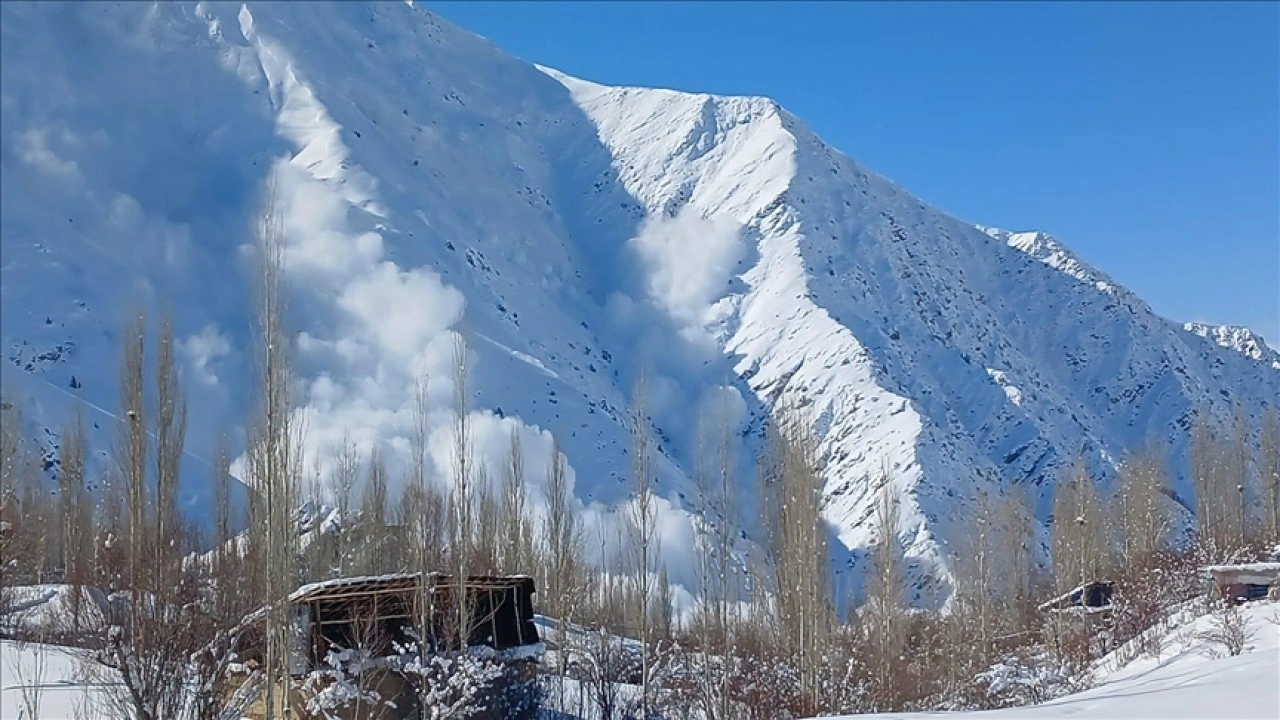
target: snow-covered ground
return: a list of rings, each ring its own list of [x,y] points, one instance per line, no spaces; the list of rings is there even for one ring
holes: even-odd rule
[[[935,713],[905,713],[851,716],[871,720],[923,720],[930,717],[966,720],[989,717],[1012,718],[1088,718],[1094,720],[1121,718],[1211,719],[1280,717],[1280,604],[1256,601],[1241,608],[1251,636],[1243,654],[1228,658],[1221,647],[1203,636],[1214,628],[1214,615],[1204,613],[1197,599],[1175,613],[1164,636],[1160,657],[1138,656],[1123,648],[1096,662],[1094,687],[1036,706],[977,712]],[[0,641],[0,719],[20,718],[31,688],[39,688],[41,710],[37,720],[76,720],[105,717],[104,684],[112,682],[109,670],[85,667],[70,650],[51,645]],[[587,688],[568,680],[552,702],[574,714],[563,717],[593,718],[592,704],[585,694]],[[550,644],[559,639],[553,621],[538,617],[539,631]],[[620,696],[629,697],[637,690],[633,686],[619,685]],[[589,642],[585,629],[573,628],[580,642]],[[47,615],[60,596],[54,594],[44,606]],[[549,652],[544,662],[554,662],[554,652]]]
[[[105,668],[86,667],[73,651],[58,646],[35,643],[20,643],[0,639],[0,718],[7,720],[22,720],[29,717],[26,713],[28,698],[38,698],[39,712],[34,720],[93,720],[110,717],[104,695],[104,684],[114,682]]]
[[[1245,605],[1242,611],[1254,636],[1243,654],[1229,658],[1217,644],[1205,640],[1201,635],[1214,627],[1212,615],[1201,615],[1173,627],[1167,635],[1160,658],[1146,656],[1121,664],[1117,652],[1098,662],[1095,674],[1096,685],[1085,691],[1058,698],[1037,706],[1008,708],[990,711],[942,713],[896,713],[848,716],[860,720],[923,720],[927,718],[946,718],[950,720],[976,720],[980,718],[1086,718],[1090,720],[1108,720],[1126,718],[1225,720],[1232,718],[1280,718],[1280,604],[1261,602]]]

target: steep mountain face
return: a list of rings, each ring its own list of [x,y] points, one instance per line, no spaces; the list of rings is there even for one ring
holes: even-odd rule
[[[130,306],[167,304],[175,318],[192,407],[188,506],[208,503],[201,462],[216,431],[237,431],[252,401],[252,296],[248,244],[264,181],[273,171],[284,225],[306,440],[320,477],[344,435],[401,459],[410,433],[413,379],[428,372],[433,476],[448,483],[454,335],[471,341],[476,449],[495,475],[511,432],[522,434],[534,498],[539,498],[554,431],[573,469],[575,490],[593,547],[605,545],[627,490],[632,386],[643,368],[658,461],[662,540],[676,579],[689,581],[697,501],[691,482],[698,415],[730,423],[741,441],[744,511],[749,513],[750,467],[768,412],[787,405],[812,413],[823,459],[824,511],[853,584],[876,529],[872,509],[883,481],[898,498],[904,547],[924,605],[947,596],[949,551],[965,534],[960,515],[978,493],[1030,483],[1046,521],[1055,476],[1081,448],[1104,480],[1126,450],[1152,437],[1168,443],[1176,468],[1184,465],[1190,416],[1201,404],[1224,421],[1237,402],[1253,418],[1280,399],[1280,363],[1259,337],[1172,323],[1048,236],[975,227],[950,217],[838,153],[771,100],[600,86],[520,61],[416,6],[395,4],[3,4],[1,163],[4,392],[24,395],[46,425],[57,427],[79,396],[104,448],[112,430],[119,331]],[[1190,485],[1182,472],[1173,489],[1189,503]]]

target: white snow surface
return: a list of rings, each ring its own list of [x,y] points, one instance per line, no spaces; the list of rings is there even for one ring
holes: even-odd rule
[[[1093,720],[1117,720],[1124,718],[1219,720],[1280,717],[1280,606],[1267,602],[1254,602],[1241,607],[1253,637],[1241,655],[1229,657],[1216,645],[1201,637],[1214,626],[1210,615],[1192,615],[1168,630],[1160,657],[1145,656],[1123,663],[1126,647],[1098,661],[1093,688],[1061,697],[1043,704],[988,711],[931,713],[894,713],[848,716],[843,720],[924,720],[928,718],[948,718],[954,720],[977,720],[981,718],[1089,718]]]
[[[111,716],[109,693],[120,689],[107,687],[119,682],[109,669],[93,667],[82,662],[76,651],[53,645],[0,640],[0,717],[5,719],[25,717],[24,688],[39,690],[39,710],[36,720],[71,720]]]
[[[247,243],[259,192],[270,169],[278,172],[298,354],[299,387],[310,457],[330,457],[346,431],[366,449],[379,442],[393,466],[406,455],[411,430],[414,376],[429,372],[432,476],[449,482],[450,338],[463,332],[473,345],[476,449],[494,477],[510,431],[521,433],[534,505],[540,505],[552,430],[562,441],[588,537],[597,537],[627,494],[630,386],[646,366],[658,461],[662,543],[675,583],[691,583],[695,494],[689,481],[698,409],[725,413],[749,454],[759,445],[765,413],[784,404],[804,407],[815,418],[823,463],[824,511],[837,545],[837,582],[856,596],[882,470],[888,470],[899,505],[908,572],[920,580],[916,602],[933,606],[949,594],[949,545],[964,531],[963,510],[981,488],[1033,485],[1042,521],[1048,514],[1054,475],[1082,446],[1103,477],[1125,450],[1150,437],[1168,439],[1177,468],[1185,458],[1190,412],[1203,401],[1224,422],[1236,401],[1255,419],[1280,396],[1280,367],[1245,352],[1168,320],[1047,235],[977,228],[941,212],[829,147],[772,100],[602,86],[520,61],[415,4],[173,3],[3,3],[0,186],[0,319],[5,391],[26,395],[37,419],[30,428],[49,447],[79,396],[101,467],[114,424],[116,358],[122,321],[132,303],[165,301],[174,313],[191,406],[187,507],[210,507],[205,458],[211,438],[246,417],[253,377]],[[1180,476],[1173,489],[1190,506],[1190,482]],[[752,471],[740,461],[745,499]]]

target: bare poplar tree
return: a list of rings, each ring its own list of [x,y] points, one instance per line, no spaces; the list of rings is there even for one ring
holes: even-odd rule
[[[115,453],[125,485],[125,497],[128,513],[128,586],[135,592],[142,592],[148,589],[145,582],[147,561],[144,556],[144,543],[147,537],[147,490],[146,486],[147,430],[144,401],[145,319],[140,311],[127,324],[123,336],[124,346],[119,379],[120,404],[122,412],[121,434]]]
[[[771,434],[773,447],[766,465],[766,485],[762,494],[769,536],[770,559],[775,580],[774,584],[781,648],[787,657],[793,658],[800,675],[800,695],[808,706],[814,705],[819,691],[821,661],[829,641],[832,622],[829,581],[829,556],[820,508],[821,494],[817,446],[807,419],[797,411],[787,408],[780,413]]]
[[[456,583],[456,602],[460,647],[466,647],[472,622],[465,581],[471,571],[473,551],[473,503],[472,470],[473,452],[470,419],[470,354],[467,342],[461,334],[455,334],[452,347],[453,411],[453,485],[451,495],[452,540],[451,544],[453,571]]]
[[[1232,426],[1226,450],[1228,462],[1228,478],[1231,487],[1235,490],[1231,512],[1233,531],[1229,536],[1237,547],[1243,548],[1248,546],[1253,536],[1253,522],[1248,512],[1251,496],[1256,494],[1251,491],[1251,480],[1249,470],[1250,453],[1249,448],[1249,424],[1243,406],[1237,405],[1234,412]]]
[[[654,636],[659,641],[667,641],[671,639],[673,631],[674,611],[674,605],[667,565],[662,563],[659,570],[654,600],[652,604],[650,621]]]
[[[213,531],[215,575],[220,575],[220,567],[225,561],[227,556],[233,550],[228,546],[232,539],[231,482],[231,454],[225,434],[220,434],[215,445],[212,475],[215,497],[215,514]]]
[[[1260,435],[1259,450],[1259,474],[1266,505],[1267,527],[1270,543],[1275,544],[1280,543],[1280,409],[1274,406],[1265,413]]]
[[[651,572],[656,551],[656,521],[652,472],[650,466],[650,433],[647,409],[647,379],[642,372],[635,387],[631,428],[631,445],[633,493],[628,509],[629,527],[633,552],[633,577],[636,599],[635,620],[641,648],[641,718],[650,717],[650,638],[649,604],[653,587]]]
[[[890,479],[886,469],[881,476],[880,497],[875,511],[879,531],[874,547],[874,567],[868,578],[866,602],[862,610],[863,641],[869,646],[870,684],[875,708],[887,710],[900,708],[903,692],[902,682],[906,674],[903,668],[907,629],[904,584],[898,532],[899,527],[897,499],[892,494]]]
[[[1215,430],[1211,417],[1205,407],[1197,415],[1191,438],[1191,464],[1196,506],[1197,534],[1200,541],[1212,545],[1219,552],[1224,551],[1229,545],[1231,517],[1225,491],[1228,481],[1224,474],[1226,464],[1220,435]]]
[[[508,573],[527,573],[532,564],[532,527],[526,515],[527,507],[523,452],[518,428],[512,427],[510,435],[501,489],[502,545],[501,554],[503,570]]]
[[[1145,568],[1155,554],[1164,548],[1171,523],[1166,500],[1167,473],[1162,450],[1152,443],[1138,452],[1130,454],[1120,468],[1119,486],[1121,516],[1119,526],[1122,533],[1126,564],[1135,570]]]
[[[84,593],[88,572],[87,564],[92,554],[90,547],[92,517],[85,486],[85,444],[81,406],[77,404],[74,419],[62,434],[59,469],[57,475],[59,494],[62,537],[61,544],[65,582],[72,586],[70,613],[73,633],[79,633]]]
[[[495,495],[485,464],[477,464],[474,469],[475,507],[475,527],[473,571],[482,574],[489,574],[497,572],[500,566],[499,553],[501,546],[498,499]]]
[[[434,622],[435,605],[428,577],[429,573],[439,571],[445,560],[441,547],[445,537],[445,515],[444,500],[436,490],[429,485],[427,474],[427,458],[429,431],[428,376],[424,373],[415,380],[414,395],[410,474],[405,490],[406,500],[403,504],[407,517],[414,569],[419,575],[415,593],[414,607],[417,652],[420,667],[432,650],[430,629]],[[430,706],[432,689],[426,682],[412,683],[419,705],[420,720],[433,720],[434,712]]]
[[[1107,565],[1106,521],[1082,453],[1071,469],[1068,482],[1059,486],[1055,492],[1052,531],[1052,561],[1060,592],[1097,578]]]
[[[568,481],[566,463],[557,438],[553,437],[553,441],[547,474],[547,507],[545,519],[541,526],[541,547],[546,559],[541,565],[545,570],[543,597],[547,613],[561,621],[568,621],[579,567],[581,536],[579,521],[572,508],[572,496]]]
[[[1007,623],[1006,632],[1016,632],[1028,630],[1035,620],[1033,598],[1033,576],[1035,529],[1035,520],[1026,491],[1022,486],[1015,485],[1009,488],[998,509],[999,542],[995,556],[995,566],[1006,576],[1004,617]]]
[[[703,714],[708,720],[725,720],[730,712],[730,684],[735,647],[734,630],[737,618],[730,609],[738,594],[733,557],[733,549],[738,530],[737,511],[734,491],[735,455],[727,405],[722,401],[715,418],[704,416],[699,419],[695,459],[694,477],[698,490],[701,516],[697,524],[698,540],[698,602],[695,628],[702,659],[698,681],[698,694]],[[719,663],[710,660],[717,651],[722,659]]]
[[[979,665],[990,659],[995,635],[995,614],[994,599],[997,592],[996,586],[995,550],[998,532],[995,502],[985,490],[980,490],[970,519],[972,523],[971,533],[961,544],[961,553],[957,560],[957,598],[962,611],[970,623],[970,642],[968,646]]]
[[[177,492],[186,428],[186,401],[177,374],[172,318],[167,313],[162,316],[156,342],[155,397],[156,402],[154,427],[156,496],[154,509],[156,529],[155,570],[160,584],[169,584],[176,569],[169,565],[182,554],[177,544],[183,535],[177,504]]]
[[[10,587],[15,584],[13,575],[19,565],[16,561],[24,537],[21,520],[22,508],[19,502],[21,493],[20,482],[27,464],[20,429],[22,419],[20,407],[12,396],[0,397],[0,616],[6,615],[11,601]]]
[[[266,685],[266,720],[275,720],[278,705],[288,715],[290,674],[288,668],[291,634],[286,599],[297,583],[298,540],[293,520],[297,501],[301,457],[302,427],[294,416],[290,390],[292,375],[290,343],[285,328],[287,300],[283,222],[278,203],[275,175],[268,178],[264,204],[255,230],[259,264],[256,286],[258,318],[257,357],[259,380],[260,406],[249,444],[247,474],[254,489],[262,495],[262,512],[264,552],[264,605],[267,610],[264,672]],[[275,700],[278,692],[283,702]]]
[[[547,470],[547,505],[545,518],[539,527],[538,550],[541,560],[537,565],[542,575],[540,596],[542,600],[544,614],[555,618],[562,640],[570,635],[569,628],[575,620],[583,595],[592,589],[582,583],[582,565],[583,545],[582,532],[579,518],[574,514],[565,459],[557,439],[553,436],[551,454]],[[559,694],[563,695],[563,680],[568,673],[569,652],[559,652],[557,674],[561,681],[557,687]],[[597,607],[617,607],[598,599]],[[602,594],[612,585],[602,584],[599,589]],[[607,546],[607,538],[602,538],[602,546]]]
[[[356,549],[353,545],[357,534],[357,522],[352,510],[356,483],[359,476],[361,461],[358,449],[348,434],[344,433],[340,449],[332,475],[333,495],[339,521],[336,546],[337,563],[334,572],[338,577],[349,576]]]
[[[376,443],[370,455],[367,477],[363,492],[360,517],[361,559],[357,572],[365,574],[379,574],[390,571],[387,542],[388,536],[387,506],[388,498],[388,481],[386,468],[381,452]]]

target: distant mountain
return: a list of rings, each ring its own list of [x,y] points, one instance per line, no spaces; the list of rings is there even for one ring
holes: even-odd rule
[[[1234,350],[1258,361],[1270,364],[1273,368],[1280,369],[1280,353],[1266,344],[1263,338],[1246,327],[1227,325],[1212,326],[1201,323],[1189,322],[1183,325],[1185,330],[1199,336],[1210,340],[1222,347]]]
[[[811,411],[821,444],[826,515],[839,548],[836,566],[857,576],[875,529],[872,510],[882,471],[900,500],[902,540],[921,590],[919,603],[935,603],[948,593],[948,548],[967,531],[961,512],[979,490],[1033,485],[1045,521],[1056,475],[1081,447],[1104,478],[1125,450],[1151,437],[1168,442],[1179,475],[1174,490],[1190,498],[1184,466],[1190,417],[1200,404],[1224,420],[1237,402],[1253,418],[1280,399],[1280,365],[1259,338],[1173,324],[1046,234],[979,229],[947,215],[834,150],[772,100],[602,86],[523,62],[415,5],[350,3],[314,4],[3,4],[0,218],[5,391],[26,394],[47,426],[56,427],[79,396],[103,438],[111,426],[120,327],[130,304],[167,302],[175,315],[191,397],[192,472],[184,496],[190,508],[208,507],[209,490],[200,470],[211,438],[244,418],[253,379],[245,251],[263,180],[276,167],[287,235],[303,407],[313,456],[328,457],[346,431],[366,448],[379,441],[394,464],[407,446],[415,372],[430,372],[433,475],[448,478],[451,334],[466,334],[474,349],[476,447],[495,475],[512,428],[523,434],[531,488],[538,503],[553,431],[563,443],[589,532],[603,538],[628,490],[630,390],[641,367],[647,368],[650,412],[658,445],[663,546],[676,580],[691,580],[694,430],[699,409],[726,412],[741,441],[744,498],[766,415],[784,404]]]

